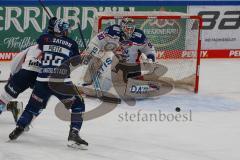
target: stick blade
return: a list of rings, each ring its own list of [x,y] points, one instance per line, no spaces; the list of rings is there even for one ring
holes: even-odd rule
[[[104,102],[113,103],[117,104],[121,104],[121,99],[116,97],[106,96],[104,95],[98,98]]]

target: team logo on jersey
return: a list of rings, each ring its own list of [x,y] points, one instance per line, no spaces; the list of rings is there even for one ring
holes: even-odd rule
[[[182,20],[164,19],[147,19],[141,26],[141,28],[144,32],[146,36],[150,41],[156,48],[165,47],[172,45],[177,46],[174,44],[178,43],[184,46],[184,44],[177,42],[179,41],[181,36],[183,33],[182,29],[184,25],[186,26],[185,22],[181,21]],[[179,49],[179,44],[178,47]]]
[[[45,37],[44,40],[45,43],[48,43],[49,42],[49,38],[47,37]]]
[[[114,25],[113,30],[116,31],[120,32],[120,28],[117,26],[115,26]]]
[[[39,67],[41,64],[41,62],[36,59],[34,60],[30,60],[28,65],[30,66],[34,66]]]
[[[109,56],[103,63],[97,72],[98,77],[99,76],[107,70],[108,66],[110,66],[112,64],[112,60]]]

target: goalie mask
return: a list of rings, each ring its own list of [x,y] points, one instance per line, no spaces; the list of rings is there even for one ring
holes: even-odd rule
[[[132,35],[135,29],[135,23],[133,19],[131,18],[123,18],[120,25],[121,27],[121,29],[124,33],[127,39],[129,39]]]
[[[67,36],[69,28],[70,28],[69,25],[69,23],[64,21],[63,19],[58,19],[55,21],[54,28],[54,33],[59,35],[62,36]]]

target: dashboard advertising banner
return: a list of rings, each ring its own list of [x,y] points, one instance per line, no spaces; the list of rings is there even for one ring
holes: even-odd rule
[[[0,36],[1,34],[0,43],[0,80],[5,80],[9,78],[8,72],[3,72],[3,70],[10,70],[10,62],[15,55],[29,46],[36,44],[36,40],[41,34],[45,32],[47,27],[49,18],[47,14],[44,9],[40,5],[34,6],[16,6],[0,6]],[[83,43],[80,36],[77,24],[79,21],[85,41],[87,45],[92,35],[92,32],[94,24],[94,17],[97,12],[107,12],[114,11],[112,12],[125,11],[166,11],[186,13],[188,8],[185,6],[136,6],[126,7],[118,6],[95,6],[97,7],[89,6],[61,6],[51,5],[46,7],[50,14],[59,18],[63,18],[69,22],[71,26],[69,36],[77,42],[81,51],[84,49]]]
[[[35,44],[37,39],[46,29],[48,22],[49,18],[47,14],[41,6],[7,6],[1,7],[0,5],[0,36],[1,34],[0,43],[0,61],[11,60],[15,53],[21,51],[27,47]],[[96,12],[111,11],[123,11],[127,10],[132,11],[165,11],[180,12],[187,13],[187,7],[185,6],[178,7],[172,6],[155,6],[141,7],[143,6],[135,7],[122,7],[118,6],[106,7],[92,7],[70,6],[46,6],[50,14],[59,18],[63,18],[69,22],[72,27],[71,28],[70,37],[74,39],[78,44],[81,51],[83,48],[83,44],[79,34],[78,27],[77,23],[80,22],[81,27],[84,37],[86,43],[88,43],[90,38],[92,34],[92,30],[94,23],[94,16]]]
[[[240,40],[240,6],[188,6],[188,13],[190,14],[197,15],[201,16],[203,21],[201,45],[202,53],[205,51],[205,57],[203,58],[226,58],[230,57],[232,58],[236,57],[240,57],[239,52],[240,46],[239,48]]]

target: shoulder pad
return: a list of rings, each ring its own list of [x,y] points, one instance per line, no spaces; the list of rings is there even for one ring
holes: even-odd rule
[[[146,37],[143,31],[139,29],[135,29],[135,30],[131,38],[132,41],[136,43],[145,43],[146,41]]]
[[[108,27],[104,30],[104,33],[109,35],[113,37],[115,36],[120,37],[120,32],[121,34],[120,27],[119,25],[113,25]]]
[[[141,38],[145,38],[145,35],[143,31],[139,29],[135,29],[133,34],[138,37]]]

